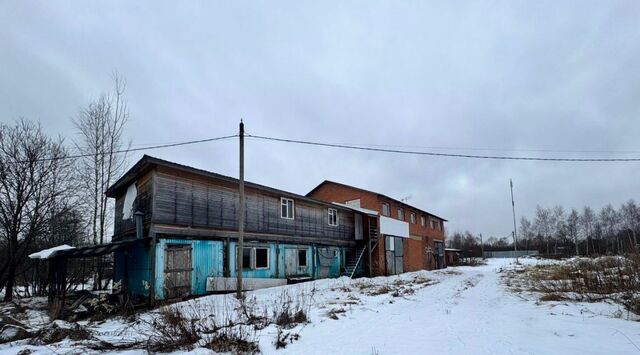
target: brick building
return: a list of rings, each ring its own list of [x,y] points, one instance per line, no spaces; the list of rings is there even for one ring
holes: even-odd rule
[[[444,225],[445,219],[380,193],[375,192],[339,183],[325,180],[306,195],[310,197],[322,201],[337,203],[356,209],[370,212],[369,223],[364,223],[364,240],[361,241],[352,258],[357,261],[351,263],[354,268],[361,264],[371,276],[396,274],[404,272],[425,269],[431,270],[446,267],[446,261],[444,255]]]

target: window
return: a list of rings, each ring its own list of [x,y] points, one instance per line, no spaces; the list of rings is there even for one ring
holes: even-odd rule
[[[338,226],[338,212],[336,209],[330,208],[328,210],[328,224],[331,226]]]
[[[298,266],[301,267],[306,267],[307,265],[307,250],[305,249],[299,249],[298,252]]]
[[[425,227],[426,223],[426,218],[423,216],[420,217],[421,225],[423,227]]]
[[[243,247],[242,264],[242,268],[245,269],[252,269],[252,249],[254,248],[246,247],[244,249]]]
[[[260,269],[265,269],[269,268],[269,248],[263,247],[243,247],[243,262],[243,270]]]
[[[431,229],[434,229],[441,230],[441,221],[434,218],[430,218]]]
[[[383,214],[385,216],[390,216],[390,207],[388,203],[384,203],[382,204]]]
[[[267,248],[255,248],[255,268],[258,269],[262,269],[269,268],[269,249]]]
[[[288,219],[294,219],[294,201],[291,199],[285,198],[281,198],[281,218]]]
[[[410,220],[412,224],[415,224],[416,222],[416,214],[412,212],[410,215]]]
[[[404,214],[404,210],[402,208],[398,208],[397,213],[398,211],[398,219],[405,221],[403,220],[405,220]]]

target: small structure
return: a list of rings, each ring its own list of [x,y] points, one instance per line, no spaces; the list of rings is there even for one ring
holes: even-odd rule
[[[449,266],[454,266],[458,265],[459,262],[462,255],[462,251],[461,249],[449,248],[445,248],[445,252],[446,264]]]
[[[148,244],[149,240],[140,238],[131,240],[115,242],[93,246],[79,247],[78,248],[66,245],[62,245],[35,253],[28,255],[32,259],[48,260],[48,300],[49,314],[52,319],[56,319],[64,316],[65,312],[65,305],[67,293],[67,267],[69,259],[83,259],[99,257],[122,250],[125,251],[135,246]],[[130,295],[129,290],[125,287],[128,283],[124,281],[124,286],[121,292],[122,297],[121,302],[127,303]],[[124,274],[124,280],[128,278],[128,274]]]

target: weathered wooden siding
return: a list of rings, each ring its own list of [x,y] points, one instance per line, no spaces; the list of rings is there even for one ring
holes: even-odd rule
[[[154,178],[155,190],[153,223],[174,224],[184,226],[214,228],[224,230],[236,230],[238,218],[237,214],[239,201],[238,194],[234,188],[212,182],[176,176],[159,171]],[[246,200],[245,231],[250,232],[279,234],[306,237],[321,237],[342,240],[354,240],[354,217],[351,211],[339,210],[339,226],[329,226],[328,222],[327,207],[308,203],[295,199],[295,220],[280,218],[280,196],[270,195],[263,191],[252,189],[246,189]]]
[[[136,182],[137,196],[134,202],[134,209],[143,212],[145,215],[144,221],[148,222],[152,219],[153,189],[153,176],[150,172]],[[125,196],[125,192],[124,192],[116,198],[115,206],[114,225],[114,235],[117,236],[128,232],[135,231],[135,222],[133,218],[124,220],[122,217],[123,208]]]

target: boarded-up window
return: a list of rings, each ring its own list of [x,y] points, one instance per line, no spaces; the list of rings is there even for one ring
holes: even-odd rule
[[[255,267],[256,269],[263,268],[268,268],[269,266],[269,258],[268,251],[270,251],[266,248],[256,248],[255,251]]]
[[[298,250],[298,266],[302,267],[306,267],[307,265],[307,250],[305,249],[302,249]]]

